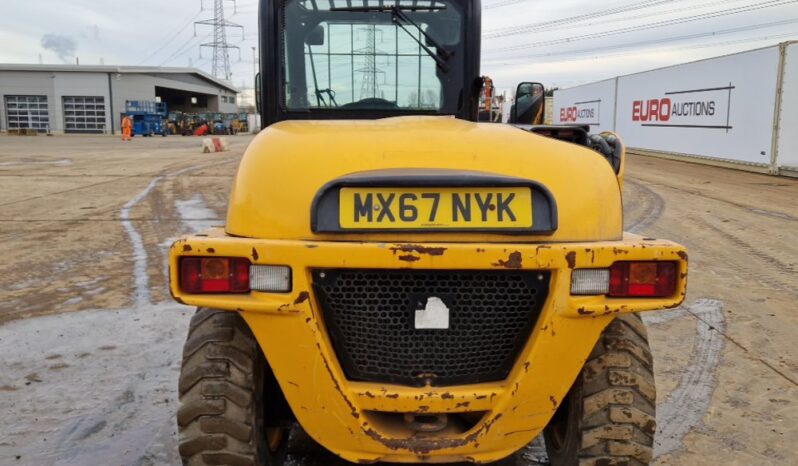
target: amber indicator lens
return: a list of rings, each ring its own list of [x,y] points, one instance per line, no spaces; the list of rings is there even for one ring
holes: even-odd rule
[[[644,262],[615,262],[610,269],[610,284],[608,296],[615,297],[667,297],[673,295],[676,289],[677,282],[676,278],[677,262],[644,261]]]
[[[250,292],[249,283],[249,259],[237,258],[221,258],[183,257],[180,261],[180,282],[181,290],[187,293],[201,294],[208,293],[246,293]]]
[[[206,280],[217,280],[221,279],[226,280],[229,278],[229,259],[214,258],[212,259],[201,259],[201,277]]]

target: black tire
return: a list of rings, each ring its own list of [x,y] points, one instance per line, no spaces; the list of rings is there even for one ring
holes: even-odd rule
[[[646,465],[652,460],[654,435],[656,430],[655,415],[656,398],[652,356],[648,345],[646,329],[638,314],[626,314],[618,317],[605,329],[569,393],[544,431],[546,447],[552,466],[577,465],[628,465],[633,466]]]
[[[282,466],[287,447],[290,428],[287,404],[271,371],[249,327],[237,313],[199,308],[191,321],[187,340],[184,346],[182,366],[179,382],[180,405],[177,415],[180,455],[184,466],[224,465],[245,466]]]

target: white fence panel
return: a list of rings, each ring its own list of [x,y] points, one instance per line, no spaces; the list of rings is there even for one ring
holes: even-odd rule
[[[653,151],[690,155],[767,166],[771,165],[771,158],[777,73],[779,65],[779,47],[775,46],[626,76],[619,77],[617,101],[616,130],[629,147]]]
[[[553,120],[554,124],[577,124],[590,125],[592,133],[614,130],[615,105],[616,93],[616,78],[556,91],[554,92]]]
[[[791,43],[786,46],[783,78],[782,79],[782,89],[781,108],[779,126],[780,130],[778,138],[778,152],[777,163],[780,168],[785,169],[798,170],[798,122],[798,43]]]

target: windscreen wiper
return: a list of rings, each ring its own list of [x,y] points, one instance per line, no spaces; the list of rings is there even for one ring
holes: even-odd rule
[[[444,47],[422,28],[405,14],[405,11],[439,11],[447,8],[444,6],[430,6],[426,7],[418,6],[406,6],[395,4],[396,5],[374,6],[360,6],[331,8],[330,11],[366,12],[390,12],[393,22],[408,34],[436,63],[438,67],[445,72],[449,71],[447,60],[452,56],[453,52],[448,51]],[[424,37],[425,41],[433,46],[435,50],[432,49],[424,43],[405,26],[410,25],[414,27],[418,33]]]

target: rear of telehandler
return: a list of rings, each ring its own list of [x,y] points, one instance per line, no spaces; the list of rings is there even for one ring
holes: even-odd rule
[[[191,322],[180,379],[179,449],[185,465],[282,465],[290,429],[298,423],[319,444],[347,460],[359,462],[490,462],[512,455],[543,431],[552,464],[645,464],[651,459],[655,422],[655,388],[645,328],[636,312],[676,307],[684,298],[687,268],[685,248],[671,242],[622,232],[623,144],[608,133],[591,143],[579,128],[528,127],[476,123],[482,81],[479,77],[480,3],[474,0],[262,0],[260,9],[262,78],[259,90],[264,126],[243,157],[232,191],[226,226],[178,240],[170,250],[170,288],[177,302],[201,307]]]

